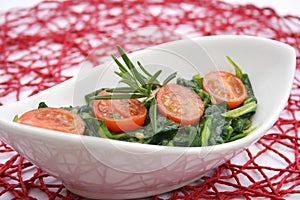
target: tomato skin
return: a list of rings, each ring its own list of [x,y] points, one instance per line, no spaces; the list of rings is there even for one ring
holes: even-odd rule
[[[208,93],[214,98],[216,102],[219,102],[226,101],[230,109],[235,108],[242,104],[245,100],[247,97],[247,91],[245,86],[241,80],[239,78],[232,74],[228,72],[224,71],[212,71],[205,75],[203,79],[203,89]]]
[[[83,134],[85,128],[84,123],[80,116],[70,111],[64,109],[47,107],[48,108],[42,108],[31,110],[25,113],[18,118],[17,122],[22,124],[41,128],[64,132],[66,133],[79,134]]]
[[[113,100],[95,100],[93,106],[95,117],[101,120],[105,121],[107,127],[110,131],[117,132],[122,132],[131,131],[139,128],[143,125],[146,118],[147,109],[143,106],[141,106],[141,102],[136,99],[129,99],[121,100],[115,99]],[[98,94],[100,96],[106,94],[111,94],[104,90]],[[113,117],[115,115],[118,117]]]
[[[204,111],[204,105],[202,99],[192,90],[186,87],[176,84],[167,84],[159,89],[156,95],[156,99],[158,111],[163,115],[175,122],[184,125],[189,125],[194,124],[198,122],[202,116]]]

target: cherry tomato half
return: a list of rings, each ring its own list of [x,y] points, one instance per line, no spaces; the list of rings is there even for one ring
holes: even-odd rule
[[[93,106],[95,117],[104,121],[105,121],[107,127],[110,131],[117,132],[122,132],[131,131],[139,128],[143,125],[146,118],[146,113],[147,111],[145,106],[141,106],[141,102],[136,99],[116,99],[112,100],[95,100]],[[104,90],[97,95],[111,94]]]
[[[163,115],[167,117],[177,123],[185,125],[194,124],[199,121],[203,114],[204,110],[204,105],[202,99],[195,92],[188,88],[177,84],[167,84],[159,89],[156,95],[157,107],[159,112]]]
[[[42,108],[31,110],[25,113],[18,118],[17,122],[23,124],[36,127],[48,129],[58,131],[75,134],[83,134],[85,128],[83,120],[76,114],[70,111],[64,109],[47,107],[48,108]]]
[[[203,79],[203,89],[213,97],[216,101],[216,102],[220,102],[224,101],[227,102],[227,103],[230,108],[234,108],[242,104],[245,100],[247,96],[247,91],[244,84],[243,83],[239,78],[232,74],[228,72],[222,71],[212,71],[205,75]]]

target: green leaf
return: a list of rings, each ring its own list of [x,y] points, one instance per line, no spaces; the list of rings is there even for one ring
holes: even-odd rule
[[[227,102],[221,102],[219,103],[213,104],[207,107],[204,112],[204,117],[207,118],[207,117],[211,119],[210,129],[210,137],[208,143],[210,145],[214,145],[224,143],[223,134],[226,132],[231,120],[229,119],[227,119],[224,117],[220,115],[228,110]]]
[[[125,83],[129,87],[121,88],[117,88],[115,89],[111,88],[110,91],[135,93],[136,94],[141,93],[145,98],[146,96],[146,101],[143,101],[143,106],[152,100],[156,90],[163,85],[157,80],[158,76],[162,73],[162,69],[158,71],[152,75],[149,71],[148,72],[138,60],[137,63],[141,70],[141,72],[139,72],[132,62],[121,47],[117,46],[118,51],[125,64],[124,66],[116,57],[112,55],[113,59],[119,67],[120,72],[115,72],[118,76],[122,78],[119,82]],[[164,80],[164,84],[166,84],[170,81],[175,78],[177,73],[175,72],[170,75]],[[140,96],[135,96],[138,98]]]
[[[193,80],[197,82],[198,83],[198,87],[201,89],[203,89],[202,85],[203,79],[200,74],[197,74],[193,76],[192,79]]]
[[[125,133],[111,133],[108,129],[104,121],[100,120],[98,120],[99,126],[99,128],[97,132],[100,137],[112,139],[117,140],[127,140],[131,138],[130,136]]]
[[[197,88],[193,90],[200,96],[200,97],[203,101],[205,109],[207,106],[209,106],[209,105],[211,101],[211,96],[206,92],[202,89],[197,89]]]
[[[186,128],[189,134],[188,135],[188,146],[191,147],[198,147],[202,146],[202,142],[201,131],[199,127],[195,128],[197,127],[191,126],[187,126],[186,125],[185,130]]]
[[[141,89],[136,83],[131,81],[131,80],[126,79],[123,79],[119,81],[122,82],[126,84],[132,88],[132,89],[137,91],[144,92],[142,87]]]
[[[138,85],[133,76],[128,72],[114,72],[118,75],[123,79],[125,79],[133,83],[138,86]]]
[[[128,93],[120,93],[116,94],[108,94],[99,96],[95,96],[91,99],[96,100],[103,100],[120,99],[132,99],[141,98],[145,97],[145,95],[137,93],[132,93],[134,94]]]
[[[129,93],[133,93],[137,90],[135,90],[130,87],[116,87],[118,88],[114,88],[106,89],[107,92],[120,92]]]
[[[204,123],[201,133],[201,142],[202,146],[208,146],[209,144],[209,140],[211,133],[210,129],[212,122],[212,118],[208,117],[207,117],[204,122]]]
[[[17,122],[19,117],[17,116],[19,115],[15,115],[13,119],[13,122]]]
[[[120,46],[117,46],[118,51],[126,65],[130,71],[131,73],[141,85],[145,85],[146,83],[146,78],[141,74],[140,74],[134,66],[134,65],[123,50]]]
[[[155,98],[154,98],[151,103],[150,105],[149,114],[150,119],[152,128],[155,135],[156,132],[157,134],[157,106]]]
[[[119,61],[113,54],[112,57],[115,62],[119,67],[120,71],[123,73],[129,73],[127,70]]]
[[[142,71],[149,77],[151,77],[152,76],[150,72],[147,71],[139,61],[137,61],[137,63]]]
[[[247,98],[245,102],[243,103],[246,104],[253,101],[257,103],[257,100],[254,94],[254,93],[251,82],[249,78],[248,74],[243,74],[242,78],[242,82],[243,82],[247,90]]]
[[[233,65],[235,69],[236,75],[239,79],[242,79],[242,75],[243,75],[241,68],[228,56],[226,56],[227,60]]]
[[[164,85],[168,83],[172,80],[177,76],[177,72],[175,72],[173,73],[166,78],[163,82],[163,86]]]
[[[162,72],[162,70],[157,71],[153,76],[152,76],[148,82],[149,84],[157,82],[157,78]]]
[[[126,54],[120,46],[117,46],[117,49],[120,55],[125,63],[129,69],[133,68],[134,66],[132,62],[130,60]]]
[[[98,133],[100,137],[107,138],[108,138],[112,139],[113,137],[110,131],[108,130],[106,125],[104,121],[100,120],[98,120],[99,126],[99,128],[97,132]]]
[[[40,102],[38,106],[38,108],[47,108],[48,107],[46,103],[44,102]]]

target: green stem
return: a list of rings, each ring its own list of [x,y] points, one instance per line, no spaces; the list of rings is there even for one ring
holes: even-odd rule
[[[236,135],[229,139],[231,140],[228,141],[232,141],[243,138],[244,137],[245,137],[255,130],[257,127],[250,127],[250,128],[246,130],[241,133]]]
[[[134,99],[146,97],[145,95],[141,94],[129,94],[125,93],[123,94],[110,94],[98,96],[91,97],[90,99],[95,100],[103,100],[120,99]]]
[[[249,103],[234,109],[229,111],[222,114],[220,114],[224,117],[231,118],[235,118],[251,112],[255,112],[257,107],[257,106],[256,102],[252,101],[254,102],[249,102]]]

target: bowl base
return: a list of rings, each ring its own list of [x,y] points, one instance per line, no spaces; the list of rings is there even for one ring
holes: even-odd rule
[[[130,199],[143,198],[160,194],[164,193],[167,191],[171,191],[177,188],[178,188],[178,186],[173,188],[167,189],[161,190],[163,191],[158,190],[143,192],[136,192],[114,193],[115,194],[109,193],[105,193],[99,189],[98,191],[94,190],[95,191],[89,191],[81,189],[83,188],[78,188],[74,187],[64,184],[65,188],[74,194],[78,195],[79,196],[91,199],[106,200],[119,200]]]

